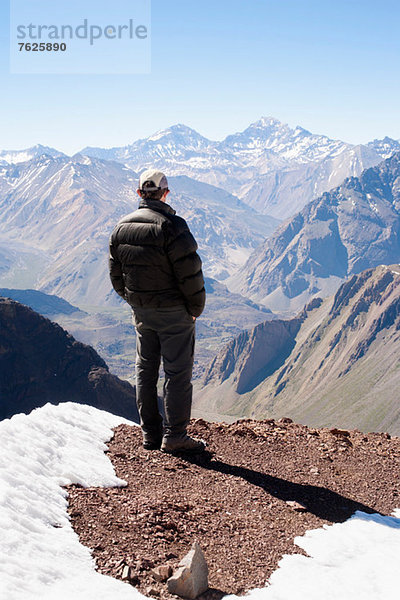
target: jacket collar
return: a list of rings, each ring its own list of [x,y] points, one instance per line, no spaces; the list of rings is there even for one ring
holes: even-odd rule
[[[175,215],[176,211],[168,204],[160,200],[150,199],[142,199],[139,204],[139,208],[149,208],[149,209],[168,214]]]

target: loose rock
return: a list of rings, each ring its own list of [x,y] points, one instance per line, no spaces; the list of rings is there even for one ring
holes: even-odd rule
[[[193,600],[208,589],[208,567],[203,552],[196,541],[187,555],[182,560],[179,564],[179,567],[172,577],[169,578],[167,583],[169,592],[191,600]]]
[[[128,580],[131,578],[130,575],[131,574],[130,572],[131,570],[129,566],[127,565],[125,565],[123,569],[122,576],[122,580]]]
[[[292,508],[294,510],[300,512],[307,512],[307,507],[302,504],[296,501],[288,500],[290,501],[286,501],[286,504]]]
[[[151,597],[158,596],[160,596],[160,592],[155,588],[151,587],[147,587],[149,588],[146,588],[146,594]]]
[[[155,580],[159,582],[163,582],[170,578],[172,574],[172,567],[169,565],[161,565],[151,570],[151,573]]]

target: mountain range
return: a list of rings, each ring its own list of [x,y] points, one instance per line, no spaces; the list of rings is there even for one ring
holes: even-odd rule
[[[152,164],[168,169],[171,204],[188,222],[198,242],[209,290],[206,312],[198,325],[198,375],[215,350],[241,331],[265,320],[265,308],[292,315],[313,297],[333,294],[346,277],[372,265],[398,262],[396,191],[399,155],[390,156],[400,147],[399,142],[391,139],[375,140],[364,146],[354,146],[308,132],[300,127],[293,129],[272,118],[263,118],[242,132],[229,136],[221,142],[213,142],[182,125],[172,127],[124,148],[106,150],[88,149],[71,157],[50,148],[39,145],[23,151],[3,151],[0,158],[0,285],[4,288],[31,288],[59,296],[90,313],[86,315],[58,315],[57,320],[85,342],[93,344],[122,375],[131,374],[132,328],[128,311],[120,312],[120,299],[111,288],[107,272],[107,238],[119,218],[135,209],[138,201],[136,193],[138,170]],[[260,178],[275,185],[273,195],[261,192],[255,204],[263,211],[274,204],[281,217],[307,202],[306,206],[277,228],[279,221],[252,208],[231,191],[235,188],[249,202],[253,202],[243,186],[258,185]],[[386,162],[363,172],[359,178],[349,177],[341,186],[314,199],[318,186],[330,185],[345,173],[358,173],[363,165],[387,158]]]
[[[52,157],[45,154],[26,162],[0,167],[0,234],[3,247],[21,254],[21,266],[13,264],[14,281],[1,279],[1,285],[9,287],[31,287],[60,296],[69,301],[100,303],[110,295],[110,287],[105,275],[107,248],[106,240],[113,225],[125,213],[130,212],[135,198],[134,184],[135,174],[118,163],[105,162],[78,155],[72,158],[62,156]],[[24,255],[28,255],[29,263],[23,262]]]
[[[400,409],[396,392],[400,383],[399,355],[400,351],[400,266],[396,264],[368,269],[348,279],[331,299],[315,299],[294,319],[265,322],[243,333],[229,343],[216,355],[206,372],[201,389],[197,388],[195,405],[197,412],[203,408],[210,412],[238,417],[275,418],[286,416],[311,426],[357,427],[363,431],[386,431],[395,435],[400,435]]]
[[[303,207],[309,201],[342,182],[347,176],[357,176],[366,168],[376,164],[400,148],[400,142],[389,138],[373,141],[366,145],[354,145],[310,132],[299,126],[292,128],[272,117],[263,117],[242,131],[228,136],[220,142],[207,139],[182,123],[160,131],[147,138],[139,140],[128,146],[107,149],[87,147],[82,150],[83,154],[121,162],[138,171],[146,167],[155,166],[171,174],[186,175],[198,180],[221,187],[234,194],[258,211],[282,219],[292,215]]]
[[[227,282],[229,288],[275,310],[294,312],[301,309],[312,296],[327,296],[335,291],[345,278],[366,268],[400,261],[400,152],[364,172],[360,176],[346,179],[343,184],[309,203],[298,213],[278,227],[274,234],[255,250],[244,266]]]
[[[209,140],[192,129],[180,124],[158,132],[147,138],[139,140],[128,146],[106,149],[86,147],[81,152],[88,155],[120,161],[137,171],[154,165],[170,174],[184,174],[196,179],[221,187],[234,194],[258,211],[282,219],[294,214],[308,202],[322,193],[338,185],[348,176],[357,176],[366,168],[374,165],[394,152],[400,150],[400,142],[387,137],[382,140],[375,140],[365,145],[354,145],[310,132],[299,126],[292,128],[272,117],[263,117],[242,131],[229,136],[219,142]]]
[[[138,174],[119,163],[80,155],[52,157],[46,154],[24,162],[0,167],[0,251],[4,257],[0,282],[5,287],[33,287],[48,293],[59,295],[70,302],[97,305],[119,303],[118,296],[112,291],[107,272],[108,238],[113,228],[122,216],[135,210],[138,204],[137,190]],[[185,177],[172,177],[169,182],[172,190],[171,201],[181,215],[186,218],[199,244],[206,271],[209,275],[224,279],[244,263],[253,250],[279,223],[274,219],[250,209],[237,198],[223,190]]]
[[[36,290],[27,289],[27,290],[16,289],[0,288],[0,297],[11,299],[29,307],[36,312],[44,316],[49,317],[60,314],[67,315],[82,313],[78,308],[72,305],[63,299],[56,296],[48,295]]]
[[[273,117],[263,117],[242,131],[229,135],[222,142],[208,139],[186,125],[177,124],[125,146],[110,148],[86,147],[81,150],[81,154],[107,160],[117,161],[138,172],[150,166],[156,166],[170,175],[185,175],[199,181],[223,188],[260,212],[282,219],[294,214],[313,198],[338,185],[348,176],[358,176],[364,169],[374,165],[400,149],[400,141],[386,137],[381,140],[374,140],[364,145],[355,145],[318,134],[314,134],[299,126],[292,128]],[[28,160],[42,154],[53,156],[66,156],[56,150],[38,145],[23,151],[4,151],[0,153],[0,161],[15,163]]]

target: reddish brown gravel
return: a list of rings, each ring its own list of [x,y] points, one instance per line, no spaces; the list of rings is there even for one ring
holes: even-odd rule
[[[150,570],[165,563],[175,567],[197,539],[208,561],[210,590],[200,598],[207,600],[218,599],[229,593],[242,594],[250,589],[264,585],[284,554],[300,552],[293,539],[326,523],[342,522],[357,510],[389,514],[400,505],[400,481],[399,476],[400,438],[392,438],[388,435],[331,429],[313,429],[291,423],[290,419],[257,421],[243,420],[230,425],[207,423],[200,419],[191,422],[190,433],[207,441],[208,450],[204,455],[195,457],[165,455],[159,451],[146,451],[142,448],[140,428],[121,425],[116,428],[107,453],[118,475],[129,483],[124,488],[85,488],[69,485],[69,510],[74,528],[83,544],[93,549],[98,571],[120,579],[130,566],[130,583],[147,596],[170,599],[165,583],[155,581]],[[307,509],[302,511],[286,501],[295,501]]]

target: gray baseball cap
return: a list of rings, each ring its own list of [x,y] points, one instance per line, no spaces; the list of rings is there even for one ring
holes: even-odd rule
[[[168,184],[166,176],[160,171],[153,169],[148,169],[143,172],[140,176],[139,183],[139,187],[142,191],[144,189],[147,191],[155,191],[163,189],[168,189]]]

